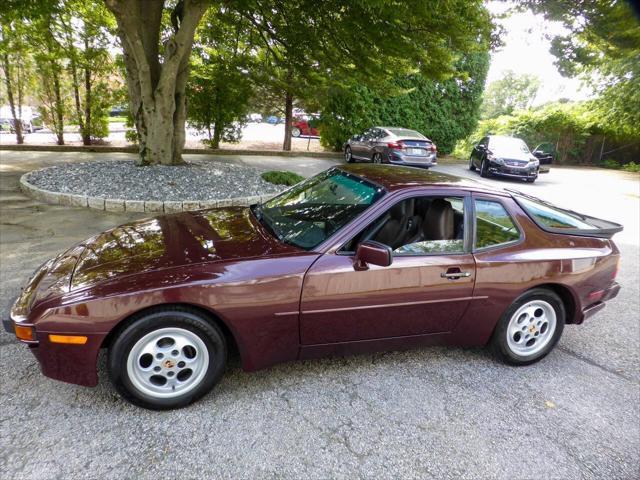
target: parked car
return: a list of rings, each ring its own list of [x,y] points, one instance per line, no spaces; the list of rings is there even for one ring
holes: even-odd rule
[[[417,131],[403,128],[391,127],[373,127],[360,134],[352,136],[344,145],[345,160],[349,163],[356,161],[366,161],[376,163],[385,163],[428,168],[437,164],[437,147],[432,141]]]
[[[254,123],[259,123],[263,121],[263,116],[259,113],[252,113],[247,115],[247,121]]]
[[[276,125],[282,123],[284,123],[284,119],[283,118],[272,115],[270,116],[269,116],[265,119],[266,123],[273,124],[271,125]]]
[[[292,123],[291,134],[293,137],[308,136],[319,136],[319,131],[316,125],[318,120],[314,117],[306,116],[304,118],[300,118],[294,119]]]
[[[549,142],[545,142],[537,146],[532,152],[533,156],[534,156],[540,161],[539,173],[549,173],[550,169],[550,165],[554,162],[557,154],[555,145]]]
[[[577,213],[513,191],[497,190],[453,176],[391,165],[345,165],[327,170],[298,184],[265,203],[166,215],[122,225],[78,244],[39,267],[14,304],[5,325],[37,357],[45,376],[86,386],[97,385],[96,362],[99,350],[106,347],[108,372],[117,392],[135,404],[157,410],[184,406],[204,395],[216,384],[225,370],[229,350],[238,350],[243,368],[250,371],[292,360],[439,344],[471,346],[491,345],[499,359],[522,366],[540,360],[556,346],[566,324],[579,324],[603,308],[620,291],[615,279],[621,254],[611,238],[622,226]]]
[[[21,121],[21,125],[23,134],[32,133],[38,130],[42,129],[42,121],[39,114],[35,110],[35,109],[29,106],[23,106],[19,107],[16,107],[16,114]],[[8,128],[12,133],[15,133],[15,121],[13,118],[13,113],[9,105],[0,107],[0,118],[2,118],[2,129]]]
[[[537,178],[540,171],[540,160],[530,152],[525,142],[521,139],[514,137],[495,135],[491,135],[483,138],[474,146],[469,159],[469,169],[473,171],[479,169],[481,177],[489,177],[493,175],[521,179],[533,183]]]

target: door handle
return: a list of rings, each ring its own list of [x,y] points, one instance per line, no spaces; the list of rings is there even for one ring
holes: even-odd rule
[[[469,272],[458,272],[446,273],[445,272],[441,273],[441,278],[456,279],[463,277],[470,277],[471,273]]]

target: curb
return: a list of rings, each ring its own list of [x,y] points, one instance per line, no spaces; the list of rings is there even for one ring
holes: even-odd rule
[[[263,156],[304,157],[329,158],[343,158],[342,152],[320,152],[298,151],[266,150],[215,149],[184,149],[183,154],[216,155],[240,155]],[[11,151],[38,151],[61,152],[77,152],[110,153],[138,153],[138,147],[132,147],[102,146],[94,145],[90,146],[78,145],[20,145],[6,144],[0,146],[0,151],[4,150]]]
[[[28,196],[46,203],[77,207],[82,207],[113,212],[122,212],[173,213],[221,207],[238,206],[248,206],[255,203],[266,201],[279,193],[229,198],[225,199],[172,201],[132,200],[89,196],[53,191],[42,189],[30,183],[27,179],[31,172],[27,172],[20,177],[20,190]]]

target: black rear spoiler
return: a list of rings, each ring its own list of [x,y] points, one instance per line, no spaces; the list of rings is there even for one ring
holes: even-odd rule
[[[519,191],[510,189],[504,189],[512,194],[514,199],[522,209],[536,225],[546,232],[557,234],[570,235],[611,239],[617,233],[623,231],[623,226],[617,223],[576,212],[572,210],[558,207],[545,201],[533,196],[525,194]],[[563,211],[578,217],[596,228],[590,229],[566,228],[556,228],[545,225],[538,221],[518,200],[518,196],[530,199],[533,201],[545,204],[557,210]]]

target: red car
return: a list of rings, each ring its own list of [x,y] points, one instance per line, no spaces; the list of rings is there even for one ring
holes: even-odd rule
[[[292,122],[291,136],[295,137],[306,136],[319,136],[319,130],[315,126],[311,126],[310,121],[305,119],[297,119]],[[313,119],[311,122],[313,123]]]
[[[605,306],[606,301],[616,296],[619,252],[610,237],[623,228],[617,224],[572,212],[515,192],[495,190],[451,176],[417,169],[384,165],[348,165],[330,169],[295,186],[264,204],[165,215],[117,227],[70,248],[38,269],[16,301],[5,324],[36,355],[45,376],[90,387],[97,384],[96,359],[100,348],[108,348],[108,370],[114,386],[126,399],[146,408],[162,409],[185,406],[210,391],[224,372],[230,350],[237,350],[245,370],[257,370],[283,361],[439,344],[473,346],[490,344],[499,358],[513,365],[531,364],[548,354],[558,341],[566,324],[579,324]]]

